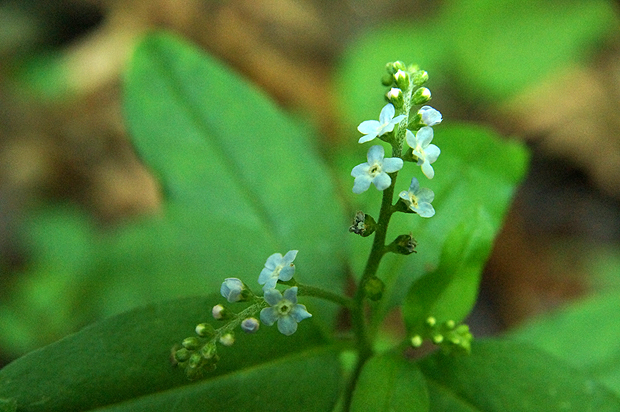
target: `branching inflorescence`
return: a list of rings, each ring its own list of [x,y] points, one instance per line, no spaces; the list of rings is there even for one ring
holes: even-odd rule
[[[217,344],[229,346],[234,343],[234,331],[238,326],[246,333],[257,333],[261,322],[269,326],[276,324],[279,331],[287,337],[296,332],[299,322],[312,316],[303,304],[298,303],[296,295],[314,296],[340,304],[350,311],[355,337],[354,344],[358,354],[356,366],[352,372],[344,403],[349,407],[354,386],[364,363],[372,356],[374,331],[371,326],[378,323],[375,318],[369,322],[365,305],[365,300],[378,301],[382,299],[385,286],[377,274],[380,261],[386,253],[408,255],[415,252],[416,242],[410,233],[399,235],[390,244],[386,243],[387,228],[393,213],[410,213],[425,218],[434,217],[435,210],[432,204],[435,194],[430,188],[421,187],[417,177],[412,177],[407,189],[400,191],[395,201],[394,191],[398,175],[406,163],[415,163],[426,178],[433,179],[435,171],[432,165],[442,152],[432,141],[434,136],[433,127],[442,123],[442,113],[425,104],[431,99],[431,91],[422,85],[428,80],[427,72],[414,65],[408,66],[399,61],[386,64],[387,73],[381,81],[389,89],[385,95],[387,102],[379,114],[379,120],[367,120],[358,125],[358,130],[362,135],[357,142],[363,144],[377,139],[391,145],[391,155],[387,158],[383,144],[374,144],[368,149],[366,162],[355,166],[350,173],[354,180],[352,192],[362,194],[373,185],[383,194],[378,220],[361,211],[357,212],[349,231],[364,237],[375,235],[365,268],[354,297],[346,297],[316,287],[299,284],[294,278],[297,249],[284,254],[276,253],[269,256],[258,278],[258,283],[262,285],[263,296],[255,295],[241,279],[225,278],[219,293],[230,303],[245,302],[250,304],[237,314],[220,304],[213,307],[212,312],[214,318],[225,323],[218,330],[206,323],[196,326],[196,336],[186,338],[174,353],[175,359],[190,379],[202,376],[204,372],[214,369],[218,361]],[[448,351],[469,352],[472,338],[467,325],[457,325],[451,320],[438,324],[434,317],[428,317],[424,330],[417,331],[409,340],[409,345],[417,349],[426,339]],[[278,285],[286,287],[283,291],[276,289]]]

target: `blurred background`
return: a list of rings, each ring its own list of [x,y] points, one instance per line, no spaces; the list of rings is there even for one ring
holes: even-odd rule
[[[359,121],[375,118],[382,104],[380,79],[386,61],[416,62],[431,74],[432,105],[442,112],[446,122],[476,122],[486,124],[506,137],[523,140],[532,149],[531,170],[514,201],[485,272],[479,302],[470,321],[475,335],[494,334],[579,297],[620,289],[620,36],[617,2],[602,0],[455,0],[433,1],[381,0],[54,0],[0,0],[0,365],[120,309],[95,293],[106,278],[95,238],[115,236],[116,230],[161,210],[162,195],[156,180],[135,154],[124,128],[121,103],[123,71],[137,40],[152,29],[167,29],[186,37],[264,89],[279,104],[317,129],[318,143],[327,158],[339,148],[356,141]],[[95,295],[96,309],[86,310]]]

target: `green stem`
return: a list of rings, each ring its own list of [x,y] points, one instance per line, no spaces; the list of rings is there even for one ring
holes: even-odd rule
[[[298,291],[298,296],[310,296],[319,298],[327,300],[333,302],[342,306],[349,309],[353,309],[353,299],[340,295],[331,292],[317,287],[305,285],[297,283]]]
[[[390,175],[392,182],[390,186],[383,191],[382,203],[376,229],[372,247],[361,279],[355,295],[353,299],[352,320],[354,330],[357,338],[358,356],[355,367],[348,382],[345,401],[345,411],[349,411],[351,404],[353,391],[363,367],[366,362],[373,354],[372,344],[369,333],[364,314],[364,283],[376,275],[381,260],[386,251],[385,240],[390,219],[393,212],[392,202],[395,184],[398,172],[396,172]]]

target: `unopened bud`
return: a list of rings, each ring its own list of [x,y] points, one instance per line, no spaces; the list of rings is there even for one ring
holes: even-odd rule
[[[241,324],[241,328],[244,332],[249,333],[254,333],[259,330],[260,325],[259,321],[255,318],[251,317],[252,318],[247,318],[243,320]]]
[[[231,346],[233,345],[235,340],[234,336],[230,333],[221,336],[219,340],[222,345],[227,346]]]
[[[415,91],[412,97],[412,102],[416,105],[423,104],[427,102],[431,99],[431,93],[429,89],[424,87],[421,87]]]
[[[195,329],[196,334],[202,337],[208,337],[213,336],[215,332],[214,327],[207,323],[203,323],[198,325],[197,325]]]

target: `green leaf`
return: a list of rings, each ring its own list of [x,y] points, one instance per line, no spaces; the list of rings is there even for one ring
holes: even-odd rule
[[[364,120],[377,118],[383,103],[378,97],[386,92],[379,81],[386,63],[397,59],[409,64],[418,64],[430,74],[429,88],[435,93],[438,88],[459,90],[459,94],[474,104],[495,102],[512,98],[526,87],[539,82],[573,65],[581,65],[589,59],[607,39],[613,38],[618,28],[618,18],[613,2],[606,0],[573,0],[551,5],[547,0],[455,0],[443,2],[437,10],[413,21],[389,21],[374,27],[357,38],[343,54],[336,73],[337,95],[353,97],[339,100],[344,118],[354,127]]]
[[[426,319],[431,315],[440,322],[451,320],[459,322],[466,317],[476,300],[482,267],[489,253],[494,235],[494,230],[487,217],[483,215],[478,215],[454,228],[444,244],[438,269],[415,281],[409,290],[403,309],[404,316],[408,331],[411,335],[424,333]]]
[[[620,305],[620,295],[615,293],[608,295],[599,295],[567,306],[551,314],[542,316],[510,332],[509,337],[532,345],[544,350],[563,360],[568,364],[595,377],[620,395],[620,349],[616,343],[620,340],[620,317],[613,315],[617,312]]]
[[[141,157],[162,181],[166,201],[159,215],[132,219],[107,230],[95,227],[86,217],[67,211],[43,212],[30,227],[34,245],[42,249],[30,267],[35,269],[20,275],[21,282],[7,294],[12,300],[0,310],[0,334],[0,344],[20,353],[50,342],[94,320],[120,313],[140,305],[173,298],[217,291],[225,277],[239,277],[256,290],[258,276],[269,255],[298,249],[296,278],[301,282],[337,291],[342,290],[345,274],[342,261],[347,224],[330,172],[314,149],[308,127],[293,121],[267,97],[232,71],[194,47],[171,35],[155,34],[144,37],[129,64],[125,81],[124,104],[128,129]],[[336,305],[304,297],[303,302],[317,321],[328,327],[335,317]],[[43,285],[52,285],[57,275],[61,286],[42,291]],[[70,222],[69,229],[55,232],[61,221]]]
[[[574,0],[552,5],[543,0],[477,0],[452,2],[452,7],[447,8],[441,21],[444,27],[450,27],[452,57],[458,64],[458,74],[466,91],[489,101],[505,99],[514,96],[526,87],[568,67],[582,64],[593,55],[597,45],[612,37],[617,30],[618,20],[613,2],[605,0]]]
[[[178,216],[171,210],[175,226],[184,233],[191,232],[195,224],[201,229],[191,244],[201,243],[201,236],[211,233],[198,250],[212,267],[214,276],[206,285],[215,288],[221,281],[222,275],[230,273],[230,257],[226,251],[234,251],[237,271],[255,273],[246,283],[253,283],[267,257],[276,252],[284,253],[291,249],[298,249],[299,280],[335,289],[341,289],[344,274],[334,263],[341,250],[345,224],[340,203],[335,194],[333,182],[327,168],[312,149],[307,132],[298,124],[289,119],[264,95],[212,58],[172,35],[156,34],[145,38],[136,51],[127,75],[125,105],[128,125],[139,154],[161,177],[172,210],[179,205]],[[317,318],[329,318],[334,312],[333,306],[323,305],[314,309],[322,315]]]
[[[0,412],[16,412],[17,410],[17,404],[15,400],[13,399],[0,399]]]
[[[371,359],[365,364],[357,383],[353,396],[351,408],[352,411],[391,411],[424,412],[429,410],[428,394],[424,377],[416,364],[396,354],[384,354]]]
[[[380,265],[378,275],[386,284],[384,311],[403,302],[413,282],[424,277],[430,278],[422,281],[427,285],[436,283],[425,299],[430,306],[423,310],[438,311],[433,316],[444,315],[457,322],[467,315],[475,300],[481,271],[491,249],[492,241],[500,227],[516,186],[524,176],[529,154],[523,144],[501,138],[486,128],[471,125],[453,126],[442,125],[435,128],[435,142],[443,151],[434,166],[436,173],[432,180],[426,179],[415,164],[407,163],[399,173],[395,194],[409,187],[411,176],[416,176],[422,187],[427,187],[435,192],[434,206],[437,213],[431,218],[422,218],[414,214],[395,213],[390,223],[387,242],[402,234],[412,233],[417,242],[417,253],[409,256],[386,255]],[[351,201],[357,208],[376,217],[381,193],[372,188],[362,195],[351,195]],[[367,238],[354,237],[352,258],[355,273],[361,274],[370,243]],[[354,167],[364,156],[359,152],[357,160],[350,156],[341,160],[343,169]],[[418,289],[414,284],[408,305],[418,305],[414,299]],[[404,312],[415,312],[412,307]],[[408,319],[407,324],[413,323],[413,319]],[[346,183],[352,185],[352,179]]]
[[[530,412],[543,412],[567,410],[600,412],[620,410],[620,398],[588,376],[583,374],[556,358],[526,344],[497,340],[473,342],[471,356],[446,356],[439,352],[420,362],[421,369],[427,379],[430,395],[431,411]]]
[[[255,410],[273,410],[270,405],[281,405],[285,402],[298,402],[301,397],[316,396],[315,388],[321,389],[315,401],[320,405],[333,405],[337,399],[340,378],[338,357],[335,351],[328,346],[313,322],[305,320],[294,335],[286,337],[278,333],[277,328],[262,327],[255,335],[237,334],[237,340],[232,347],[217,346],[221,358],[215,371],[202,380],[189,384],[182,370],[170,363],[171,348],[193,333],[195,325],[209,320],[211,306],[219,300],[212,296],[208,298],[187,298],[144,307],[105,320],[12,362],[0,371],[0,397],[16,400],[20,411],[50,411],[89,410],[107,405],[116,405],[114,410],[133,410],[134,405],[150,405],[146,410],[171,411],[176,401],[188,406],[183,410],[203,410],[205,400],[215,397],[224,410],[245,410],[236,406],[260,399],[264,409],[259,405]],[[306,410],[326,410],[329,408],[315,409],[306,403]],[[162,406],[159,410],[153,407],[160,402]],[[282,388],[288,381],[291,387]],[[211,319],[214,327],[220,326]]]

